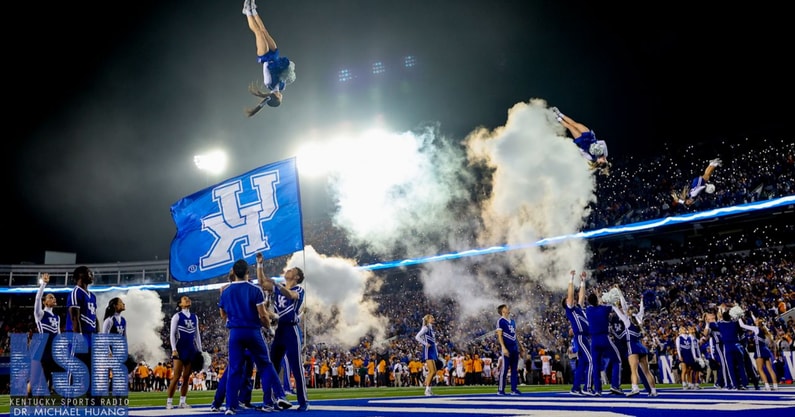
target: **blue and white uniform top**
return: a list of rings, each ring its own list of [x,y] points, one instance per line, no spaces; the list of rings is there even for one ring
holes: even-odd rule
[[[605,141],[596,139],[595,133],[591,130],[589,132],[584,132],[578,137],[574,139],[574,142],[582,156],[587,160],[591,162],[594,162],[601,157],[608,157],[608,149]]]
[[[115,313],[114,315],[104,320],[101,333],[112,333],[121,335],[126,336],[126,319],[122,317],[120,313]]]
[[[202,350],[201,338],[197,315],[191,313],[189,309],[183,309],[172,316],[170,332],[170,339],[172,350],[177,350],[180,354],[180,358],[184,360],[190,360],[190,357],[182,357],[182,352],[186,351],[191,352],[197,352]]]
[[[80,323],[81,329],[73,329],[72,319],[66,321],[66,331],[71,332],[81,330],[83,334],[97,333],[97,322],[96,309],[97,304],[95,295],[79,286],[75,286],[67,300],[67,311],[75,308],[79,309],[80,315]]]
[[[508,319],[504,317],[500,317],[497,323],[496,330],[502,332],[502,336],[505,346],[509,352],[519,352],[519,347],[518,342],[516,336],[516,330],[515,321],[512,319]]]
[[[290,80],[286,81],[279,77],[286,71],[287,71],[291,64],[291,62],[288,58],[279,56],[279,51],[278,48],[268,52],[264,55],[258,57],[257,61],[263,65],[263,73],[264,83],[270,92],[282,91],[285,89],[286,85],[293,81]]]
[[[418,342],[423,345],[423,356],[425,360],[434,360],[438,359],[438,354],[434,331],[431,324],[427,324],[422,326],[422,327],[415,337]]]
[[[679,360],[685,363],[690,364],[694,363],[695,359],[698,357],[695,352],[697,348],[696,344],[690,334],[684,333],[686,334],[680,334],[676,339],[676,345],[677,353]]]
[[[565,307],[565,313],[571,324],[574,335],[577,335],[589,336],[589,323],[584,311],[579,304],[574,304],[572,307],[567,304]]]
[[[691,182],[689,189],[689,197],[694,200],[702,191],[706,189],[706,183],[701,175],[694,178]]]
[[[305,292],[303,286],[297,285],[289,289],[299,294],[298,297],[295,301],[284,295],[277,288],[274,292],[274,311],[279,315],[278,324],[279,327],[296,325],[300,323],[300,316],[305,298]]]
[[[740,326],[745,329],[754,333],[750,336],[748,350],[753,350],[754,358],[773,359],[773,355],[769,345],[773,341],[769,341],[760,331],[759,327],[752,325],[745,325],[743,321],[739,319]]]
[[[54,314],[51,307],[43,307],[42,304],[43,293],[46,283],[42,283],[39,288],[35,297],[34,312],[34,317],[37,327],[39,333],[56,334],[60,334],[60,317]]]

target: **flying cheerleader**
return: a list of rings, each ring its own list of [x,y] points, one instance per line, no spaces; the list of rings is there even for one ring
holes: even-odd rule
[[[244,0],[242,13],[247,17],[248,26],[255,36],[257,55],[257,61],[263,65],[263,73],[265,90],[260,89],[254,82],[249,87],[249,92],[253,95],[262,99],[255,107],[246,109],[247,116],[251,117],[259,112],[266,104],[271,107],[277,107],[281,104],[285,87],[294,82],[296,78],[294,62],[285,57],[280,57],[276,43],[265,27],[257,11],[255,0]]]
[[[586,160],[592,170],[596,170],[603,175],[609,175],[610,165],[607,159],[608,155],[607,145],[605,141],[596,139],[595,132],[584,125],[575,121],[561,112],[556,106],[549,109],[555,114],[557,121],[567,128],[572,137],[574,142],[581,154]]]
[[[711,194],[715,192],[715,185],[708,182],[715,168],[722,165],[721,159],[715,158],[710,161],[703,174],[700,176],[693,178],[690,184],[684,187],[680,193],[672,192],[673,205],[682,204],[689,206],[693,204],[702,191]]]

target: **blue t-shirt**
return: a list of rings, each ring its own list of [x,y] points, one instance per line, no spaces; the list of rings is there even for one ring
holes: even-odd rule
[[[253,328],[257,329],[262,327],[257,306],[266,303],[264,294],[259,286],[246,281],[234,281],[222,292],[218,306],[223,309],[227,316],[226,328]]]

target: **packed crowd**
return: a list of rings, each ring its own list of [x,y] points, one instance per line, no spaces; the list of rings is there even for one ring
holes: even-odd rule
[[[784,366],[780,353],[795,349],[795,321],[782,315],[795,306],[795,247],[781,246],[699,258],[684,258],[674,262],[659,259],[618,267],[606,267],[595,271],[589,280],[590,287],[600,294],[615,286],[620,288],[630,302],[636,305],[642,300],[646,311],[644,344],[651,350],[650,361],[654,366],[658,354],[675,354],[675,341],[680,328],[694,326],[700,335],[704,327],[703,314],[721,303],[740,303],[750,316],[762,318],[774,337],[779,353],[776,366]],[[379,306],[378,313],[390,318],[386,341],[376,341],[365,336],[353,349],[331,346],[308,335],[304,361],[304,372],[310,387],[346,387],[396,385],[420,386],[427,369],[422,362],[419,345],[414,338],[426,311],[436,316],[435,328],[439,351],[445,362],[435,379],[439,384],[494,384],[494,371],[501,366],[499,344],[494,334],[495,313],[461,321],[456,315],[458,300],[447,298],[431,300],[411,283],[402,289],[397,285],[390,287],[397,290],[373,295]],[[527,351],[519,366],[521,383],[570,383],[572,364],[571,328],[559,303],[566,293],[551,291],[539,285],[533,300],[534,310],[516,310],[518,332]],[[227,336],[211,296],[194,298],[193,310],[200,318],[206,350],[213,355],[213,370],[223,372]],[[456,379],[459,362],[466,375]]]
[[[598,177],[596,193],[598,200],[594,205],[586,223],[589,230],[662,218],[674,215],[767,200],[795,194],[795,142],[758,140],[747,139],[737,144],[724,144],[719,148],[709,145],[691,145],[683,149],[671,149],[666,146],[660,147],[657,157],[642,159],[614,159],[611,176]],[[671,194],[690,182],[692,178],[701,175],[707,162],[719,156],[723,164],[715,169],[709,181],[716,186],[714,194],[702,194],[691,207],[672,202]]]

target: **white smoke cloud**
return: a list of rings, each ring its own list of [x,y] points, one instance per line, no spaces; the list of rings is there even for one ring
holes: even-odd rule
[[[536,242],[540,239],[568,235],[579,232],[588,213],[586,205],[594,199],[594,178],[571,140],[564,137],[560,124],[553,120],[544,100],[535,99],[525,103],[518,103],[509,111],[506,125],[491,132],[484,130],[473,132],[467,139],[470,157],[485,160],[494,168],[492,197],[483,205],[482,216],[485,226],[480,238],[483,245],[501,244],[518,245]],[[512,267],[523,273],[536,277],[552,288],[564,288],[568,271],[582,268],[586,260],[586,244],[584,240],[568,240],[544,248],[543,254],[539,246],[531,246],[526,249],[509,252]]]
[[[332,187],[337,208],[334,218],[335,225],[345,231],[352,243],[363,246],[387,262],[399,254],[409,257],[438,255],[441,251],[453,251],[507,244],[525,247],[487,258],[465,258],[452,262],[435,262],[422,265],[421,277],[426,295],[432,298],[450,297],[458,301],[460,316],[496,315],[496,306],[502,302],[514,302],[514,311],[533,310],[532,288],[539,283],[552,290],[565,288],[569,270],[582,270],[587,260],[586,241],[573,239],[542,248],[532,244],[540,239],[578,233],[588,213],[586,207],[594,198],[594,178],[572,141],[548,109],[545,100],[534,99],[514,105],[509,111],[506,124],[494,130],[476,129],[461,143],[439,135],[437,128],[428,128],[414,133],[392,134],[383,132],[336,140],[333,145],[337,152],[350,156],[334,168]],[[359,303],[358,297],[350,297],[342,302]]]
[[[135,289],[124,291],[113,291],[97,294],[97,316],[100,328],[105,316],[106,307],[111,299],[119,297],[124,301],[126,309],[120,314],[127,320],[127,335],[128,351],[138,362],[145,361],[150,365],[167,360],[167,354],[163,349],[160,335],[164,321],[164,315],[162,311],[162,302],[159,296],[155,291]]]
[[[346,136],[326,146],[335,149],[335,155],[344,155],[331,170],[331,186],[338,210],[334,215],[334,224],[347,231],[352,244],[365,246],[372,252],[388,257],[398,249],[405,251],[407,256],[428,255],[427,236],[446,235],[451,231],[446,227],[455,221],[455,213],[449,210],[450,202],[467,198],[469,191],[462,185],[469,180],[465,167],[465,153],[438,134],[436,127],[429,126],[417,132],[391,133],[380,130],[367,131],[358,136]]]
[[[382,341],[388,323],[387,318],[376,314],[377,304],[363,298],[365,291],[368,287],[379,284],[372,272],[357,269],[354,261],[336,257],[328,257],[317,253],[312,246],[307,246],[304,251],[294,254],[287,263],[287,268],[299,267],[306,273],[303,285],[306,291],[304,322],[306,326],[307,335],[314,340],[350,348],[357,345],[362,337],[372,335],[375,342]]]

